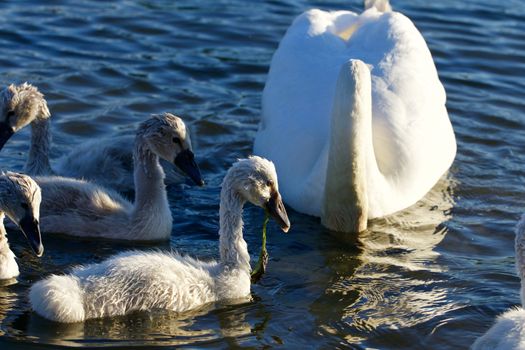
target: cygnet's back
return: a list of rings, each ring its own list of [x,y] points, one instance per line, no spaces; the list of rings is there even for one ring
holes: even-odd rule
[[[54,176],[35,177],[45,194],[45,203],[42,207],[41,220],[41,227],[44,232],[65,233],[77,236],[87,236],[92,237],[112,227],[118,228],[118,225],[125,225],[130,220],[129,215],[133,208],[133,204],[114,191],[83,180]]]

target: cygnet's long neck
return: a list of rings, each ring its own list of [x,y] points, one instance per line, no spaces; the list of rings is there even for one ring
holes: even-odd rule
[[[134,166],[135,197],[133,213],[132,212],[133,232],[150,232],[153,228],[157,231],[162,231],[159,226],[169,227],[171,231],[172,219],[164,182],[164,172],[159,163],[158,156],[151,151],[141,135],[137,135],[133,154]],[[152,239],[159,239],[167,237],[149,237]]]
[[[330,128],[331,132],[323,208],[321,218],[323,225],[335,231],[350,232],[356,233],[366,229],[368,217],[367,176],[367,157],[373,156],[372,123],[371,77],[369,68],[361,61],[351,60],[343,65],[339,74],[335,94]]]
[[[16,263],[14,254],[11,250],[8,243],[6,232],[4,225],[4,213],[0,211],[0,279],[6,279],[18,276],[19,272],[17,263]]]
[[[233,185],[233,174],[228,174],[223,182],[220,200],[220,228],[219,232],[220,238],[220,255],[222,265],[233,269],[237,268],[245,271],[249,273],[251,268],[250,265],[250,257],[248,251],[247,245],[243,237],[243,221],[242,219],[244,200],[239,193],[234,190]]]
[[[49,118],[36,118],[31,124],[31,143],[25,169],[28,174],[33,175],[51,175],[53,172],[49,160],[49,152],[51,144],[51,135],[49,129]]]
[[[516,269],[519,276],[521,280],[521,287],[520,292],[522,307],[525,307],[525,214],[523,214],[519,222],[516,227],[515,248],[515,259]]]

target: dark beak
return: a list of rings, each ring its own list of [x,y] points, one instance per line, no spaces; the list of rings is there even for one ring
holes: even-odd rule
[[[203,186],[204,182],[201,177],[200,171],[195,161],[193,152],[187,149],[179,153],[174,160],[174,164],[186,174],[190,177],[190,178],[195,184],[199,186]]]
[[[19,222],[19,226],[22,231],[28,240],[32,249],[39,258],[43,255],[44,249],[41,239],[41,235],[38,221],[30,214],[26,214],[23,219]]]
[[[5,144],[10,138],[14,133],[13,129],[12,128],[8,123],[2,122],[0,124],[0,150],[2,149]]]
[[[278,224],[283,231],[287,233],[290,228],[290,222],[287,215],[282,199],[278,191],[274,191],[271,196],[270,200],[265,204],[265,208],[269,214]]]

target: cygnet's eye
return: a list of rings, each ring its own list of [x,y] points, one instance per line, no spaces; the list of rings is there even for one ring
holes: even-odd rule
[[[172,141],[176,144],[181,145],[181,141],[180,138],[176,137],[173,137]]]
[[[272,180],[267,180],[266,184],[268,187],[272,187],[274,183],[273,182]]]
[[[16,113],[12,110],[9,110],[8,112],[7,110],[6,117],[8,119],[14,116],[15,114]]]
[[[23,202],[20,204],[21,206],[24,210],[28,210],[29,208],[28,204],[24,202]]]

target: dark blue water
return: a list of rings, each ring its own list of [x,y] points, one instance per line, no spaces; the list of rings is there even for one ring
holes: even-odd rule
[[[448,108],[458,141],[458,156],[449,174],[417,205],[397,215],[373,222],[369,230],[359,236],[335,235],[320,227],[319,220],[290,211],[293,230],[286,236],[272,226],[268,241],[271,258],[267,275],[252,290],[253,301],[238,306],[210,305],[198,311],[180,315],[164,312],[90,321],[73,325],[59,325],[40,318],[30,311],[26,293],[32,283],[51,273],[59,273],[74,265],[97,261],[137,245],[77,240],[51,235],[44,236],[46,253],[41,259],[35,258],[18,232],[8,232],[11,245],[19,259],[21,274],[16,284],[0,285],[0,345],[1,349],[68,346],[142,346],[236,347],[430,349],[464,349],[488,328],[498,314],[519,302],[519,280],[514,273],[513,228],[525,205],[525,2],[519,0],[455,1],[393,0],[393,7],[411,17],[427,41],[448,94]],[[31,82],[44,91],[52,113],[53,158],[90,139],[134,130],[136,124],[151,114],[169,111],[182,116],[193,130],[197,157],[209,186],[203,189],[185,185],[168,187],[175,221],[171,242],[158,247],[142,246],[138,249],[175,249],[204,258],[217,258],[218,203],[219,185],[226,170],[235,159],[250,154],[259,118],[261,94],[272,54],[293,17],[310,8],[361,10],[361,1],[214,1],[7,1],[0,3],[0,84]],[[25,161],[29,130],[16,134],[0,155],[3,168],[21,169]],[[251,206],[245,213],[245,236],[254,260],[259,250],[262,213]]]

